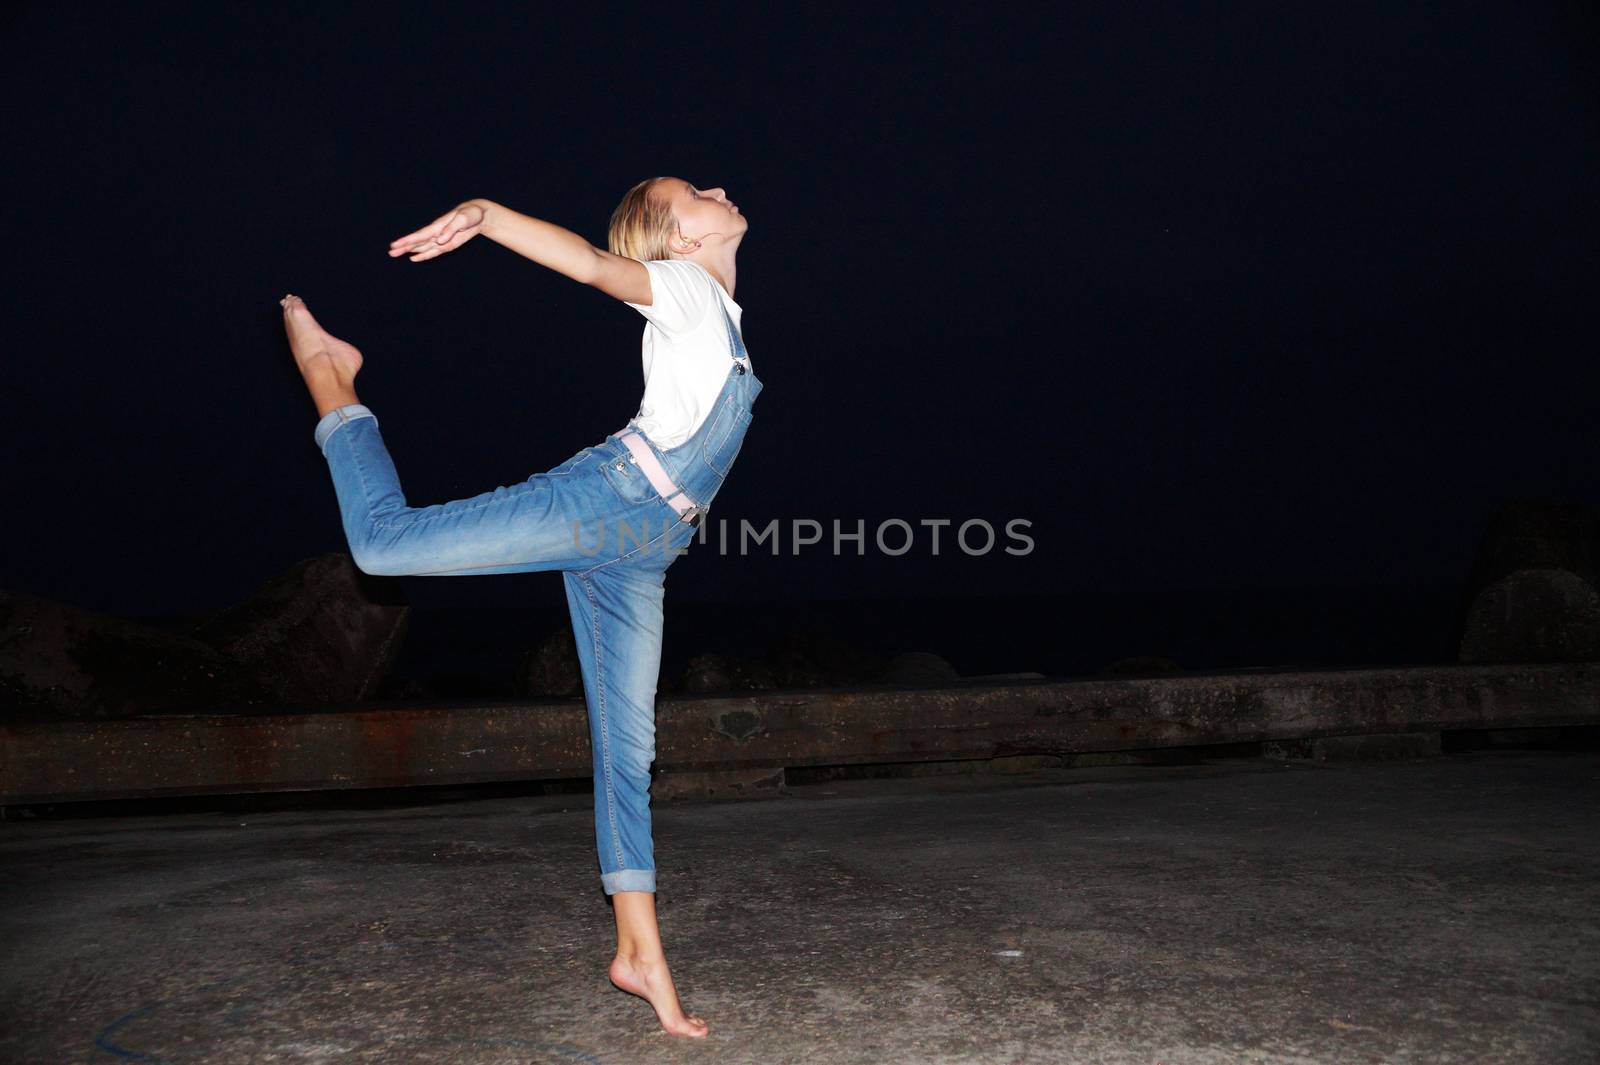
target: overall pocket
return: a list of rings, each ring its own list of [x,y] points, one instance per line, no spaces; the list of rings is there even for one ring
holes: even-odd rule
[[[709,426],[703,453],[704,462],[720,477],[725,477],[741,447],[752,417],[752,413],[738,404],[735,397],[730,395],[724,401]]]
[[[616,457],[607,457],[601,469],[602,474],[624,504],[633,506],[661,497],[643,471],[630,456]]]

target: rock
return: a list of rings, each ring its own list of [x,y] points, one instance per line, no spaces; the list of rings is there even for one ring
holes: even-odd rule
[[[888,663],[880,657],[847,644],[823,629],[792,630],[769,647],[767,658],[775,686],[782,688],[798,688],[847,685],[875,681],[885,672]]]
[[[1468,583],[1466,599],[1470,605],[1484,588],[1520,570],[1569,570],[1591,586],[1600,589],[1600,511],[1588,506],[1535,503],[1511,503],[1500,506],[1489,519]]]
[[[773,673],[775,686],[784,689],[802,689],[828,686],[828,682],[824,673],[820,667],[798,655],[780,656],[776,661],[769,660],[769,666]]]
[[[571,697],[583,695],[581,665],[576,650],[575,641],[570,627],[563,627],[554,631],[535,649],[522,655],[514,687],[518,697]]]
[[[735,680],[736,690],[771,690],[777,686],[772,669],[767,663],[760,661],[738,659]]]
[[[192,635],[251,673],[285,705],[312,706],[352,702],[373,696],[399,653],[411,611],[395,578],[369,576],[357,569],[348,553],[321,555],[298,563],[266,583],[246,602],[226,610],[196,628]]]
[[[1101,673],[1120,675],[1142,675],[1181,672],[1181,666],[1172,659],[1160,656],[1133,656],[1120,659],[1106,667]]]
[[[1521,569],[1487,586],[1476,597],[1467,612],[1459,653],[1460,661],[1470,663],[1600,661],[1600,594],[1576,573],[1560,569]]]
[[[1565,593],[1555,589],[1555,577],[1544,581],[1548,586],[1543,593],[1533,592],[1534,579],[1522,578],[1520,590],[1507,588],[1497,592],[1495,601],[1517,615],[1494,621],[1494,606],[1483,596],[1493,586],[1521,571],[1563,571],[1575,576],[1593,590],[1600,590],[1600,510],[1582,505],[1518,502],[1498,506],[1487,524],[1464,594],[1454,639],[1463,661],[1556,661],[1582,654],[1582,621],[1572,616],[1563,621],[1549,615],[1537,620],[1529,611],[1543,608],[1564,616],[1566,596],[1576,597],[1568,606],[1575,606],[1583,597],[1574,585]],[[1561,636],[1554,630],[1575,623],[1578,629]]]
[[[681,689],[688,693],[726,691],[732,687],[732,668],[723,655],[703,654],[695,656],[689,660],[680,684]]]
[[[678,689],[686,693],[700,693],[772,689],[775,685],[773,673],[769,666],[761,662],[753,662],[718,654],[703,654],[690,658]]]
[[[959,674],[946,660],[936,654],[925,652],[905,652],[895,656],[879,679],[881,682],[896,685],[934,685],[959,679]]]
[[[193,638],[24,594],[0,592],[0,710],[6,721],[122,718],[155,711],[222,712],[272,703],[273,693],[211,646]]]

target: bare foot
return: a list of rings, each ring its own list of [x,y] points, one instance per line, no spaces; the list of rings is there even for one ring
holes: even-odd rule
[[[665,958],[645,959],[617,954],[609,967],[609,977],[615,986],[645,999],[653,1006],[664,1030],[671,1034],[698,1038],[708,1035],[708,1025],[699,1017],[686,1015],[682,1008]]]
[[[354,346],[329,334],[318,323],[300,297],[288,294],[280,302],[284,312],[285,327],[294,357],[321,416],[341,406],[353,405],[358,402],[352,383],[362,364],[362,356]]]

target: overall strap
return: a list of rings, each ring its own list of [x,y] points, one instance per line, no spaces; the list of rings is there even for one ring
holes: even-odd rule
[[[737,359],[748,358],[743,341],[727,310],[726,304],[719,295],[717,299],[724,318],[728,333],[732,358]]]

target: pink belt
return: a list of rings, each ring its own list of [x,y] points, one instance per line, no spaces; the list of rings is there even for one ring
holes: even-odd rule
[[[699,525],[703,510],[683,490],[678,488],[657,457],[654,451],[638,430],[631,426],[614,435],[623,443],[656,491],[678,514],[681,520],[695,526]]]

